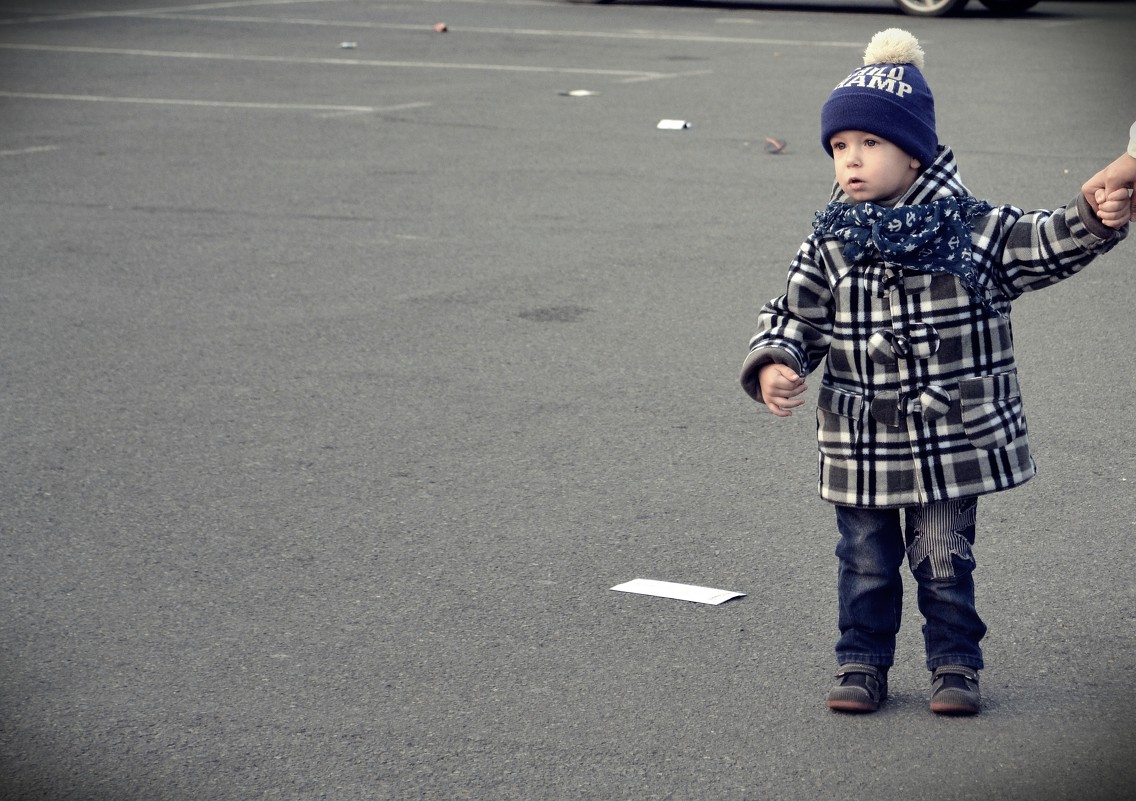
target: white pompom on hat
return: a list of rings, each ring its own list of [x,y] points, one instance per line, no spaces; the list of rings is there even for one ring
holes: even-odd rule
[[[924,66],[925,54],[917,39],[907,31],[896,28],[890,28],[875,34],[865,50],[863,62],[865,66],[876,64],[910,64],[921,70]]]
[[[875,134],[897,145],[926,167],[934,161],[938,147],[933,96],[921,73],[924,63],[924,53],[917,39],[908,31],[892,28],[877,33],[865,49],[863,66],[855,70],[837,85],[824,105],[821,114],[821,140],[825,151],[832,157],[831,137],[841,130],[860,130]]]

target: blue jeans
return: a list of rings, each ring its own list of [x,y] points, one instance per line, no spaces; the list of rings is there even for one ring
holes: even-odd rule
[[[975,563],[971,548],[975,537],[976,497],[902,509],[871,509],[841,506],[835,507],[840,538],[835,552],[839,560],[838,584],[840,637],[835,648],[838,663],[858,662],[889,667],[894,659],[896,635],[900,627],[902,600],[901,565],[906,555],[918,586],[918,607],[925,620],[923,630],[928,670],[944,665],[964,665],[976,669],[984,668],[980,642],[987,628],[976,612],[973,576]],[[905,528],[900,525],[901,510],[905,518]]]

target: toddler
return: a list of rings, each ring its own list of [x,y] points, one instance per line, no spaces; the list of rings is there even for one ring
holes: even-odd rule
[[[886,697],[903,599],[900,571],[905,556],[917,583],[931,688],[930,707],[939,714],[976,714],[980,708],[978,671],[984,667],[980,642],[987,628],[975,609],[973,575],[977,496],[1017,487],[1035,475],[1017,376],[1009,314],[1012,302],[1024,292],[1047,287],[1073,275],[1125,237],[1129,212],[1128,190],[1098,197],[1086,187],[1068,207],[1026,213],[1010,205],[995,206],[972,197],[961,181],[952,151],[937,141],[933,96],[922,75],[923,51],[912,34],[894,28],[875,35],[865,52],[864,63],[836,86],[821,111],[821,144],[834,161],[836,180],[830,205],[816,215],[812,231],[790,266],[786,293],[763,306],[740,378],[746,392],[780,418],[804,403],[804,377],[826,361],[816,398],[820,496],[835,505],[838,538],[838,673],[825,701],[830,710],[872,713]]]

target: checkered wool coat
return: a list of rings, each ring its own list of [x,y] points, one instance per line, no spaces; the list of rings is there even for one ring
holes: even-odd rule
[[[816,399],[821,497],[836,504],[880,508],[910,506],[1006,490],[1029,480],[1035,472],[1019,390],[1009,314],[1011,302],[1025,292],[1046,287],[1071,276],[1123,238],[1128,228],[1119,232],[1102,225],[1082,198],[1067,207],[1026,213],[1012,206],[981,207],[969,223],[969,283],[953,273],[901,267],[880,255],[850,263],[845,256],[847,241],[819,229],[805,241],[790,268],[786,293],[763,306],[741,377],[744,390],[759,403],[758,369],[769,362],[785,363],[804,377],[828,358]],[[949,149],[941,146],[938,157],[897,204],[897,209],[949,198],[969,198]],[[855,203],[836,187],[834,200]]]

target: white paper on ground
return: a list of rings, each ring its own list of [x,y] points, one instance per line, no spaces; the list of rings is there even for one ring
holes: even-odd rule
[[[708,604],[717,605],[738,597],[744,597],[745,593],[678,583],[646,579],[635,579],[611,588],[612,590],[617,591],[648,595]]]
[[[691,124],[687,121],[683,120],[667,119],[663,119],[657,124],[657,128],[663,130],[680,130],[690,128]]]

